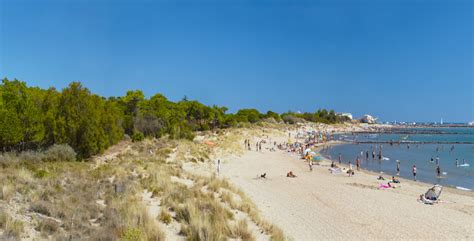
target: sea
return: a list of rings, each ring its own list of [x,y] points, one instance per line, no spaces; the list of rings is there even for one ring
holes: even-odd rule
[[[322,155],[337,162],[340,153],[342,162],[346,164],[350,161],[355,165],[356,158],[360,158],[362,168],[377,172],[383,172],[386,177],[396,176],[397,159],[400,163],[400,176],[409,179],[413,179],[412,166],[417,165],[417,180],[424,182],[449,186],[468,191],[474,190],[474,128],[468,127],[454,127],[444,128],[439,127],[435,128],[406,128],[394,130],[393,133],[360,133],[336,135],[336,139],[342,140],[344,144],[332,146],[327,151],[323,151]],[[441,176],[437,176],[437,166],[439,162]],[[377,157],[382,148],[382,161]],[[376,157],[372,158],[372,151],[376,151]],[[370,158],[365,158],[368,150]],[[457,158],[459,165],[455,165]]]

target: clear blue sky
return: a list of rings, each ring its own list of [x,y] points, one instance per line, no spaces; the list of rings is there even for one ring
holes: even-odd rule
[[[63,88],[71,81],[81,81],[95,93],[106,96],[124,95],[127,89],[142,89],[148,97],[158,92],[175,101],[185,96],[205,103],[228,106],[232,112],[239,108],[254,107],[262,111],[272,110],[283,112],[288,110],[314,111],[318,108],[329,108],[358,115],[370,113],[383,120],[428,121],[474,121],[474,4],[472,0],[447,0],[443,1],[413,0],[400,0],[254,1],[103,1],[73,0],[69,1],[11,0],[0,0],[0,77],[17,78],[34,86]]]

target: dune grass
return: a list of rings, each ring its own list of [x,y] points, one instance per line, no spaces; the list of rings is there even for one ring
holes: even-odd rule
[[[256,240],[247,222],[253,222],[274,240],[285,240],[282,231],[266,222],[260,217],[255,205],[238,189],[225,180],[212,176],[198,176],[185,172],[182,167],[184,162],[208,162],[213,154],[213,149],[203,144],[185,140],[171,140],[164,138],[128,144],[128,151],[117,155],[113,160],[108,160],[98,166],[94,163],[62,161],[49,162],[37,161],[8,160],[8,155],[2,155],[0,170],[0,199],[7,205],[14,205],[11,198],[16,197],[23,201],[23,208],[17,209],[24,214],[36,214],[31,222],[24,223],[20,220],[14,221],[6,212],[0,213],[0,229],[8,230],[7,234],[20,240],[25,225],[31,225],[45,237],[49,237],[55,240],[166,240],[162,228],[172,223],[180,225],[180,235],[185,236],[187,240],[226,240],[232,238],[244,240]],[[160,212],[156,218],[151,216],[141,197],[145,190],[152,192],[152,198],[160,199]],[[223,140],[233,144],[237,141],[237,135],[229,132]],[[234,210],[239,210],[247,214],[248,219],[235,219]],[[172,180],[172,176],[192,182],[191,187]],[[174,150],[174,158],[169,158]],[[232,146],[238,149],[239,143]]]

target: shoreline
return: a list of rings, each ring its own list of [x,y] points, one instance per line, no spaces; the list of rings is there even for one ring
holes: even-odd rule
[[[443,187],[444,188],[461,193],[473,193],[474,195],[474,189],[466,188],[461,186],[447,185],[442,185]],[[399,176],[395,176],[397,179],[412,182],[414,183],[412,184],[419,183],[430,185],[436,185],[436,183],[432,183],[430,182],[417,180],[417,181],[404,177]],[[327,155],[322,153],[319,149],[317,152],[324,158],[324,161],[328,161],[329,165],[332,161],[334,161],[339,165],[343,166],[347,169],[348,168],[348,164],[343,163],[339,164],[337,160],[333,160],[327,157]],[[391,176],[391,174],[385,173],[381,174],[373,170],[368,169],[364,168],[361,167],[359,172],[362,171],[376,176],[380,175],[387,176]],[[350,142],[338,141],[337,142],[337,143],[326,142],[325,144],[328,146],[333,146],[340,145],[351,144]],[[457,187],[463,188],[465,189],[460,189]]]
[[[396,188],[380,189],[379,185],[388,182],[388,179],[381,181],[376,179],[380,174],[363,168],[350,178],[344,173],[338,175],[329,173],[330,160],[326,158],[310,172],[306,161],[298,158],[297,154],[281,150],[271,151],[272,145],[268,140],[263,146],[263,151],[243,150],[243,139],[249,139],[253,143],[265,139],[284,143],[288,138],[288,130],[270,131],[266,129],[240,130],[230,135],[240,148],[239,152],[220,152],[213,157],[222,161],[220,177],[228,180],[242,190],[257,206],[263,217],[282,228],[285,234],[294,240],[335,239],[353,239],[357,237],[369,240],[392,239],[447,239],[468,240],[474,238],[474,233],[470,227],[474,214],[473,192],[468,192],[445,186],[440,199],[441,203],[434,205],[428,205],[418,202],[419,194],[424,194],[433,184],[400,178],[401,184],[396,184]],[[214,165],[208,164],[206,168],[208,175],[215,173]],[[297,177],[292,179],[285,176],[288,171],[293,171]],[[320,148],[325,145],[338,145],[342,142],[319,143]],[[435,234],[431,230],[434,226],[439,227]],[[267,173],[266,179],[258,176],[263,173]],[[189,167],[196,171],[199,165]],[[444,217],[438,219],[432,216]],[[292,129],[292,134],[297,130]]]

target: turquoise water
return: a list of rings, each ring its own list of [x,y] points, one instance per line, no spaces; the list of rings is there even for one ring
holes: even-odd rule
[[[400,176],[412,179],[412,167],[414,163],[417,167],[417,180],[425,182],[450,186],[457,186],[470,189],[474,189],[474,144],[455,144],[455,142],[470,142],[474,143],[474,128],[444,128],[428,129],[409,129],[420,131],[435,132],[439,134],[375,134],[341,135],[336,138],[347,140],[368,141],[394,141],[394,145],[386,144],[345,144],[331,147],[327,152],[322,154],[327,157],[337,161],[340,152],[344,164],[350,161],[354,164],[357,157],[363,152],[361,160],[361,167],[370,170],[378,172],[382,171],[388,175],[396,175],[396,160],[400,160]],[[382,156],[389,159],[381,160],[372,158],[372,150],[376,149],[376,155],[379,154],[379,145],[382,145]],[[437,177],[436,164],[436,157],[439,157],[439,163],[442,174],[441,177]],[[467,167],[462,167],[456,166],[456,157],[461,165],[464,159],[471,166]],[[417,142],[447,142],[450,144],[417,144]],[[398,141],[411,142],[408,149],[408,144],[397,144]],[[369,159],[366,158],[366,151],[369,151]],[[434,162],[431,162],[431,157],[435,158]]]

